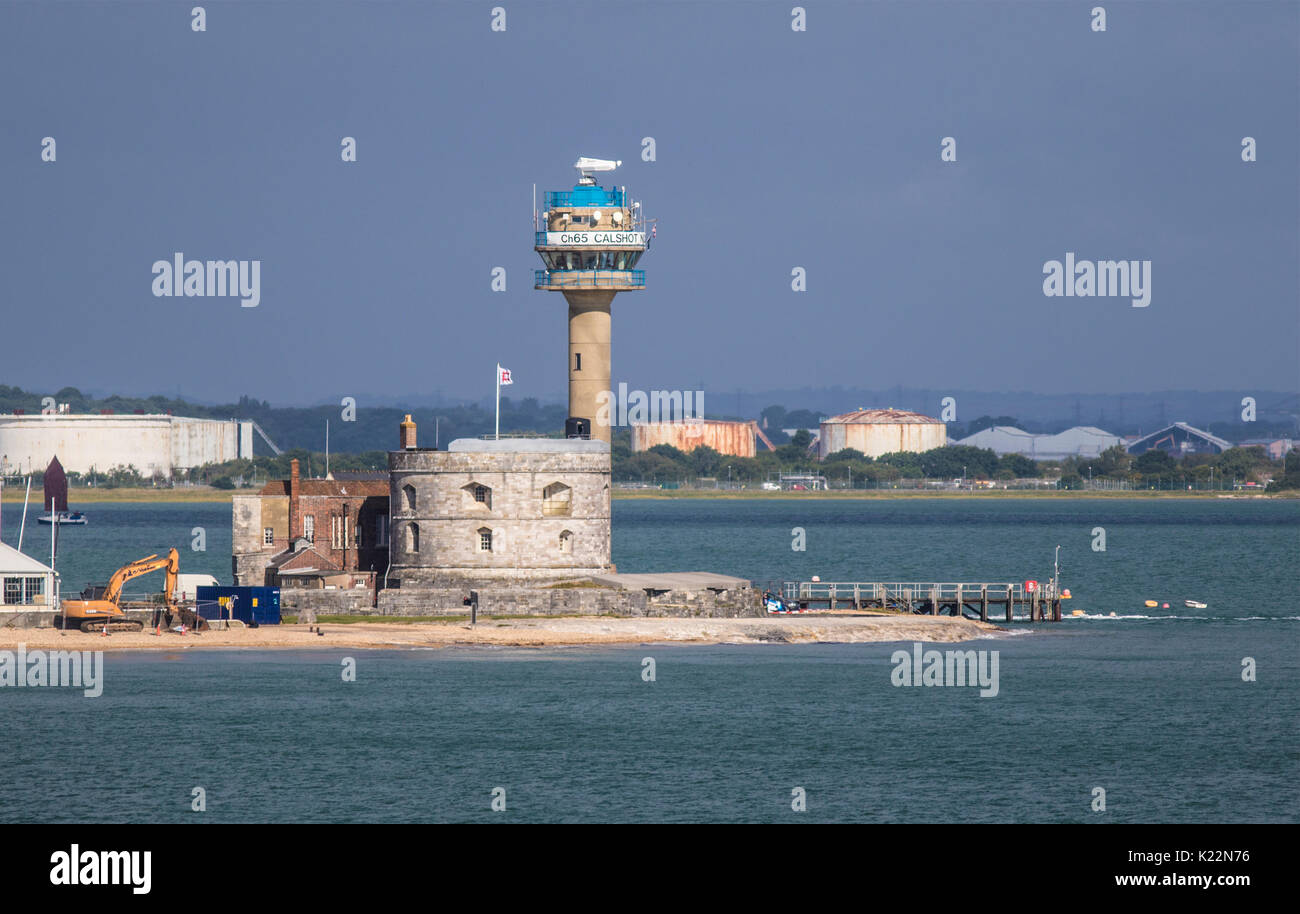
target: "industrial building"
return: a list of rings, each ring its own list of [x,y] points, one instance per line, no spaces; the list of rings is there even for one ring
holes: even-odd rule
[[[156,414],[76,414],[60,412],[51,414],[0,416],[0,476],[41,472],[56,455],[66,472],[88,475],[93,471],[106,472],[116,467],[133,466],[143,476],[171,476],[174,469],[183,471],[207,464],[252,456],[253,423],[234,420],[215,420]]]
[[[1261,447],[1271,460],[1283,460],[1292,449],[1300,445],[1300,440],[1289,438],[1250,438],[1239,442],[1238,447]]]
[[[997,455],[1017,454],[1036,460],[1062,460],[1068,457],[1096,458],[1105,450],[1123,443],[1121,438],[1096,427],[1077,426],[1055,434],[1035,434],[1010,426],[993,426],[959,440],[955,444],[993,450]]]
[[[642,452],[658,445],[669,445],[687,453],[698,447],[708,447],[723,455],[750,458],[756,455],[756,424],[752,422],[695,419],[669,422],[635,423],[631,425],[631,451]]]
[[[1184,422],[1177,422],[1164,428],[1141,437],[1129,444],[1127,449],[1130,454],[1139,455],[1149,450],[1158,449],[1166,451],[1176,458],[1190,454],[1205,453],[1214,454],[1221,453],[1233,446],[1231,442],[1207,432],[1191,426]]]
[[[940,420],[911,411],[887,408],[883,409],[860,409],[821,421],[817,444],[819,458],[823,459],[848,447],[874,458],[894,452],[922,452],[947,445],[946,425]]]

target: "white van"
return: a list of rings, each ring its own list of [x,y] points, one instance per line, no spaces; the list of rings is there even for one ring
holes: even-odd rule
[[[196,600],[196,590],[198,586],[217,586],[219,582],[215,577],[209,574],[193,574],[179,573],[177,577],[177,582],[172,599],[183,602]]]

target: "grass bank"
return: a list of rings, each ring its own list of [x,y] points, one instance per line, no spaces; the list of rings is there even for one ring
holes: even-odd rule
[[[234,494],[254,494],[257,490],[253,489],[235,490],[220,490],[205,486],[195,486],[182,488],[87,488],[73,487],[69,489],[69,505],[74,509],[88,504],[137,502],[144,503],[197,503],[201,502],[230,503]],[[3,503],[23,503],[25,489],[6,486],[3,493]],[[31,510],[41,510],[42,492],[39,486],[34,485],[31,494]]]
[[[618,500],[675,499],[705,498],[710,499],[823,500],[858,499],[982,499],[986,500],[1021,499],[1188,499],[1230,497],[1239,498],[1274,497],[1300,497],[1296,491],[1276,493],[1219,491],[1139,490],[1108,491],[1096,490],[965,490],[959,491],[935,489],[866,489],[815,491],[710,490],[615,490],[612,496]]]

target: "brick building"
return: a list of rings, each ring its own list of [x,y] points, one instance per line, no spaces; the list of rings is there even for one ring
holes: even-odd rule
[[[232,507],[232,568],[236,584],[293,587],[373,587],[376,576],[383,576],[388,560],[389,479],[387,473],[351,474],[354,478],[301,479],[298,460],[292,460],[290,479],[270,482],[256,495],[235,495]]]

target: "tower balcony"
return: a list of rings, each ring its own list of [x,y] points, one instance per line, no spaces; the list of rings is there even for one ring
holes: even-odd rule
[[[645,289],[645,270],[535,270],[535,289],[551,291],[573,291],[585,289],[596,289],[620,291]]]
[[[579,184],[571,191],[549,191],[544,194],[544,203],[546,210],[579,207],[609,207],[622,208],[624,204],[624,191],[618,187],[607,189],[597,184],[583,185]]]

